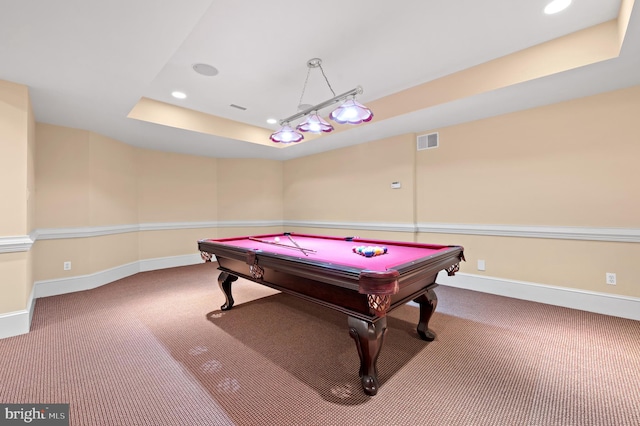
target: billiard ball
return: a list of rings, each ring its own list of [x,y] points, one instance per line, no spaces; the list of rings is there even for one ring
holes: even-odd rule
[[[275,237],[274,240],[275,242],[279,242],[280,240],[280,238],[279,237]]]

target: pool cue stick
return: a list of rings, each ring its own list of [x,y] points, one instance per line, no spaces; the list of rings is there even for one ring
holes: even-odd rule
[[[291,233],[284,233],[293,244],[297,247],[302,250],[302,249],[299,245],[292,237],[290,234]],[[307,253],[303,251],[303,252],[307,257],[308,255]]]
[[[308,252],[316,253],[316,251],[315,250],[298,247],[291,246],[270,241],[260,239],[252,237],[247,238],[253,241],[280,246],[284,248],[287,248],[301,251],[306,254],[305,251],[310,251]]]

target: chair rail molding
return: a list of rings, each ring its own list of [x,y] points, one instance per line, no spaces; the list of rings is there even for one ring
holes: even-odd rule
[[[562,239],[593,241],[622,242],[640,243],[640,229],[634,228],[593,227],[550,226],[528,225],[505,225],[483,224],[459,224],[437,223],[417,223],[417,232],[426,233],[459,234],[474,235],[499,236],[533,238]]]
[[[31,236],[27,235],[23,235],[21,236],[8,236],[4,237],[0,236],[0,253],[20,252],[29,251],[31,247],[35,241]]]

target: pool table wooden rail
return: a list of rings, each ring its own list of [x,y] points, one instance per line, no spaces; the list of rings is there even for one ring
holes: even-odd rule
[[[260,250],[252,250],[202,239],[197,243],[205,260],[211,260],[210,254],[216,256],[220,270],[286,292],[302,297],[307,296],[313,301],[343,312],[370,319],[382,316],[405,300],[417,297],[422,289],[426,291],[429,286],[435,283],[435,279],[439,271],[458,264],[463,257],[463,247],[451,246],[446,252],[414,260],[385,271],[376,271],[342,265]],[[390,304],[374,311],[368,304],[363,308],[361,303],[351,304],[351,310],[343,306],[346,296],[349,300],[354,297],[353,292],[366,296],[371,295],[390,296]],[[360,297],[357,301],[367,300]]]

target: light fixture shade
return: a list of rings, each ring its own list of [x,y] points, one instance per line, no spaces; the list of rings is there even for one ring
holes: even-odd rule
[[[354,99],[348,99],[344,102],[329,115],[331,119],[341,124],[358,124],[370,121],[373,117],[372,111]]]
[[[309,132],[318,134],[322,132],[330,132],[334,130],[333,126],[321,117],[316,113],[310,115],[301,123],[295,129],[305,132]]]
[[[303,139],[303,135],[295,130],[287,124],[285,124],[277,131],[270,135],[270,140],[277,143],[285,143],[298,142]]]

